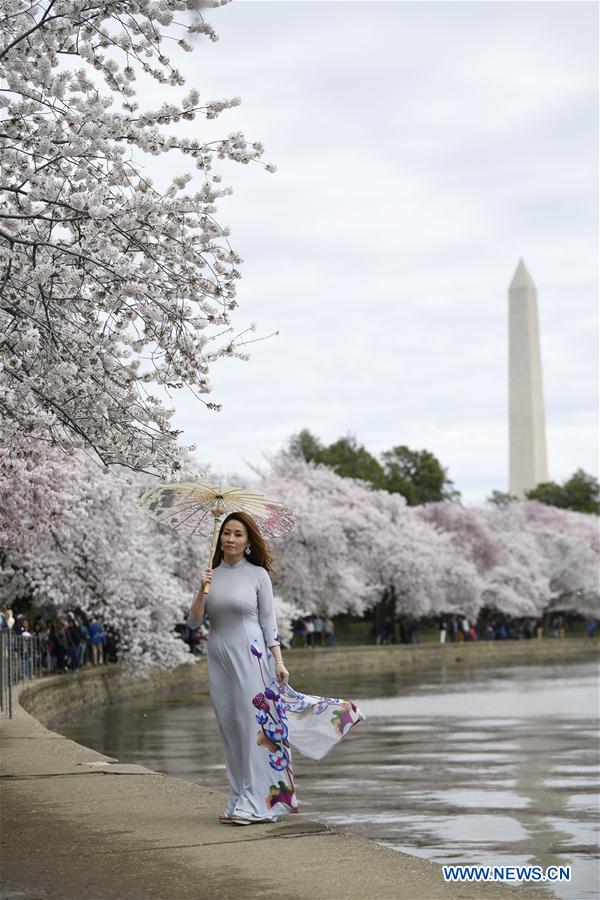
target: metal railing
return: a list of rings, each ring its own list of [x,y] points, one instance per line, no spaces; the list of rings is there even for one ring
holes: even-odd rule
[[[43,673],[43,654],[46,650],[46,642],[38,636],[15,635],[10,628],[0,629],[0,713],[7,715],[12,719],[12,689],[17,683],[34,678],[40,677]]]

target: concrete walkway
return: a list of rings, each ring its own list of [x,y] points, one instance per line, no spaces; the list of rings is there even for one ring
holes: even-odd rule
[[[135,765],[124,765],[46,729],[19,705],[18,696],[31,682],[16,689],[13,720],[2,719],[1,772],[1,848],[3,900],[40,900],[45,897],[66,900],[238,900],[411,900],[520,898],[524,900],[549,896],[543,888],[484,884],[445,884],[440,865],[399,853],[352,834],[336,832],[297,813],[278,823],[240,827],[219,824],[215,816],[224,809],[224,794]]]

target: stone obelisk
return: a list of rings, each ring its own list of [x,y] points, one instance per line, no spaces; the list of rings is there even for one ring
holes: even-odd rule
[[[523,499],[524,492],[548,480],[544,406],[536,287],[521,258],[509,288],[509,494]]]

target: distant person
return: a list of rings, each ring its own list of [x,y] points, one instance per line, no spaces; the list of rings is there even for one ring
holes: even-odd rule
[[[85,666],[89,658],[91,645],[89,631],[88,627],[82,620],[78,619],[77,623],[80,631],[80,642],[78,650],[79,655],[78,659],[80,668],[81,667]]]
[[[439,632],[439,640],[440,644],[445,644],[446,638],[447,628],[445,619],[440,619],[438,628]]]
[[[82,637],[78,621],[73,613],[68,613],[70,622],[67,628],[67,637],[69,642],[70,666],[72,671],[78,670],[80,665],[80,646]]]
[[[313,641],[315,628],[312,616],[308,616],[304,618],[306,647],[311,648],[315,645]]]
[[[104,645],[106,639],[103,627],[96,619],[93,619],[88,629],[91,648],[91,659],[94,666],[102,665],[104,662],[104,655],[103,651]]]
[[[388,619],[384,622],[383,629],[383,638],[382,636],[383,643],[390,644],[396,644],[396,632],[394,623]]]
[[[323,628],[323,619],[318,612],[314,619],[314,636],[313,638],[315,646],[322,646]]]
[[[67,670],[67,663],[69,656],[70,641],[68,636],[67,625],[64,619],[59,617],[55,622],[51,624],[51,633],[54,639],[54,647],[57,659],[57,665],[59,673],[65,673]]]
[[[593,638],[595,637],[597,628],[597,622],[594,618],[590,618],[587,623],[587,633],[588,637]]]
[[[306,645],[306,632],[304,619],[300,617],[294,622],[294,634],[300,647],[305,649]]]
[[[25,617],[20,618],[18,636],[24,640],[17,642],[17,650],[19,657],[19,662],[20,674],[22,678],[33,677],[33,648],[30,639],[32,636],[28,619]]]
[[[324,642],[326,647],[332,647],[334,644],[334,631],[335,633],[334,623],[330,616],[326,616],[324,620],[323,630],[324,638]]]
[[[418,622],[412,622],[409,628],[409,643],[414,644],[419,643],[419,629]]]
[[[43,666],[50,674],[56,669],[56,655],[55,640],[51,623],[45,620],[41,624],[39,633],[41,640],[43,660]]]

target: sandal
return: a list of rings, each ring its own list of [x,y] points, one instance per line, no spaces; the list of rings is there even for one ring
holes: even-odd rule
[[[232,817],[225,813],[218,815],[218,821],[221,823],[225,824],[230,822]]]
[[[252,821],[238,816],[233,815],[229,817],[229,822],[236,825],[248,825],[252,824]]]

